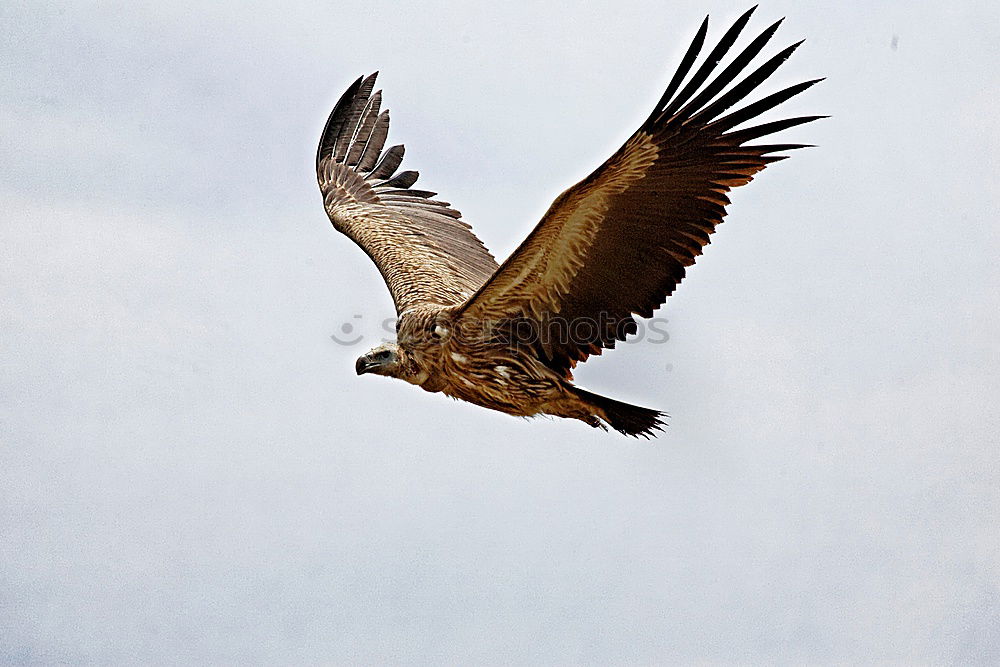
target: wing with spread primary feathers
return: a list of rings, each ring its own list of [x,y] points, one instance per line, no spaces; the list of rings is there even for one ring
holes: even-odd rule
[[[613,156],[589,176],[559,196],[527,238],[484,286],[462,307],[460,325],[476,330],[503,329],[520,344],[529,344],[552,369],[571,377],[572,366],[637,331],[634,314],[648,318],[671,294],[726,213],[727,190],[747,183],[768,164],[786,158],[775,154],[804,146],[796,144],[747,144],[756,139],[821,117],[813,116],[790,118],[743,129],[732,129],[808,89],[819,79],[794,85],[725,115],[728,109],[742,101],[777,69],[801,43],[785,48],[723,93],[744,71],[781,24],[779,20],[744,48],[714,79],[708,79],[750,18],[751,10],[739,18],[682,88],[706,38],[708,18],[702,25],[667,89],[648,119]]]
[[[317,150],[316,162],[317,176],[325,207],[333,226],[356,242],[374,261],[389,288],[398,314],[420,303],[451,305],[463,303],[498,268],[494,258],[450,205],[432,198],[436,193],[412,188],[418,177],[417,171],[396,172],[402,161],[404,146],[398,145],[382,150],[388,134],[389,111],[380,111],[381,91],[372,94],[377,73],[354,82],[339,100],[328,119]]]

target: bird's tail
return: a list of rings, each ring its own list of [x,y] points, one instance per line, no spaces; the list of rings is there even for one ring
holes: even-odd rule
[[[592,407],[597,418],[607,423],[610,427],[623,434],[635,437],[641,436],[647,438],[655,436],[655,431],[661,431],[666,424],[662,418],[667,417],[665,413],[654,410],[633,405],[593,393],[575,386],[574,390],[578,397]],[[589,422],[592,426],[601,427],[604,426],[596,419]]]

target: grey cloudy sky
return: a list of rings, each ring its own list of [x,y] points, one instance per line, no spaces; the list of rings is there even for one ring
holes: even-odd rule
[[[767,90],[823,75],[829,79],[786,106],[786,113],[827,113],[834,118],[788,131],[787,140],[816,143],[735,193],[727,223],[660,315],[670,338],[628,344],[580,367],[578,379],[592,390],[670,412],[669,432],[654,442],[637,442],[568,421],[514,419],[353,371],[354,358],[377,339],[392,302],[369,259],[327,224],[312,171],[315,142],[332,103],[354,77],[377,69],[393,119],[390,141],[407,143],[406,166],[422,171],[420,183],[456,205],[500,258],[516,246],[555,196],[606,158],[648,113],[705,13],[716,36],[748,3],[722,0],[630,3],[319,3],[298,5],[3,3],[0,16],[0,663],[607,663],[859,661],[1000,663],[1000,256],[997,101],[1000,97],[1000,5],[994,2],[764,2],[750,28],[787,16],[771,51],[808,37]],[[330,340],[347,322],[365,339],[353,348]]]

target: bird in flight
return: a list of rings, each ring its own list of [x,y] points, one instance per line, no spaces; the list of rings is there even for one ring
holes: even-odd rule
[[[776,71],[801,43],[789,46],[747,73],[750,65],[776,31],[781,20],[767,28],[712,77],[750,19],[753,8],[738,19],[696,69],[708,28],[707,16],[655,108],[621,148],[591,174],[559,195],[519,247],[500,266],[451,204],[435,199],[436,193],[414,188],[417,171],[399,171],[405,148],[399,144],[384,150],[389,126],[389,111],[380,111],[382,91],[373,92],[376,74],[356,80],[337,102],[323,130],[316,157],[317,179],[332,226],[356,242],[373,260],[389,288],[397,313],[397,342],[380,345],[356,360],[356,371],[403,379],[424,389],[516,416],[550,415],[581,420],[591,426],[649,438],[664,426],[664,413],[595,394],[572,383],[575,365],[637,332],[636,316],[648,318],[671,295],[725,216],[729,189],[748,183],[755,174],[803,144],[757,143],[760,138],[823,117],[801,116],[738,128],[819,82],[821,78],[793,85],[730,112]]]

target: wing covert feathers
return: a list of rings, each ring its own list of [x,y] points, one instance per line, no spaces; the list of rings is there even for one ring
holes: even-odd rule
[[[381,111],[381,91],[373,93],[376,73],[364,78],[358,78],[344,93],[329,116],[319,143],[316,159],[317,177],[327,213],[335,227],[356,242],[373,260],[386,282],[399,313],[417,304],[430,303],[453,305],[462,303],[482,285],[497,268],[495,260],[450,204],[433,199],[435,192],[411,189],[419,177],[416,171],[397,172],[405,154],[401,144],[383,150],[389,130],[389,111]]]
[[[823,116],[795,117],[733,130],[813,86],[819,79],[791,86],[723,116],[732,107],[740,103],[774,73],[802,42],[786,48],[747,74],[747,69],[773,36],[781,22],[774,23],[737,53],[713,80],[712,74],[731,50],[753,13],[753,8],[739,18],[690,77],[705,41],[709,19],[702,23],[665,92],[644,123],[613,156],[589,176],[559,196],[526,239],[461,309],[461,317],[481,329],[484,321],[517,344],[530,346],[550,367],[570,378],[572,366],[637,331],[635,316],[650,317],[679,284],[726,213],[729,189],[745,184],[769,164],[787,157],[779,154],[805,146],[792,143],[752,144],[748,142]]]

